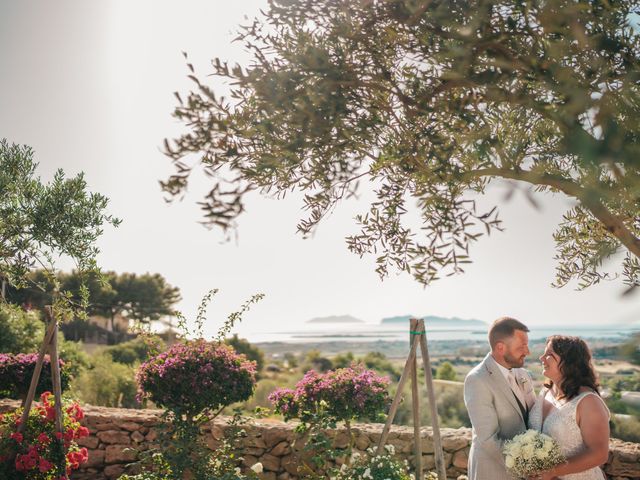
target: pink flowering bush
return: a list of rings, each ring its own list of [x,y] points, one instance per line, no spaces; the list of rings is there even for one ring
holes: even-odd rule
[[[4,353],[0,353],[0,397],[20,398],[27,395],[30,384],[38,357],[38,353],[31,353],[27,354],[23,353],[16,354]],[[38,394],[52,390],[50,359],[48,355],[45,355],[44,362],[36,392]],[[70,380],[70,376],[64,362],[60,358],[59,363],[61,376],[62,390],[66,389]]]
[[[79,447],[75,440],[89,435],[89,430],[79,423],[85,414],[76,402],[63,404],[63,434],[57,431],[55,425],[55,404],[50,392],[44,392],[41,397],[41,403],[35,403],[30,411],[23,433],[18,432],[23,410],[21,409],[0,416],[0,478],[20,480],[56,480],[76,469],[89,458],[87,449]]]
[[[371,370],[366,369],[363,364],[354,364],[347,368],[341,368],[321,374],[311,370],[296,384],[295,389],[280,388],[274,391],[269,397],[277,412],[283,415],[285,420],[296,418],[302,421],[296,429],[297,433],[308,434],[303,450],[310,451],[312,466],[303,461],[298,469],[301,476],[314,479],[336,477],[337,473],[336,467],[332,467],[328,461],[344,455],[349,459],[353,445],[353,435],[351,435],[351,421],[357,419],[377,420],[384,412],[391,401],[388,393],[389,377],[381,377]],[[336,427],[338,422],[344,422],[350,439],[347,449],[336,448],[327,433],[327,429]]]
[[[312,370],[307,372],[293,390],[282,388],[275,390],[269,397],[275,408],[276,412],[282,414],[286,420],[298,418],[304,422],[312,421],[314,417],[320,413],[336,422],[341,421],[349,422],[354,419],[366,419],[375,420],[382,414],[389,405],[390,399],[388,392],[389,377],[380,377],[374,371],[366,369],[362,364],[355,364],[350,367],[338,369],[319,374]]]
[[[182,343],[176,343],[165,352],[152,358],[140,366],[136,375],[140,398],[147,397],[157,404],[179,414],[195,415],[207,410],[215,410],[233,403],[246,400],[252,395],[255,386],[256,362],[248,361],[244,355],[237,354],[232,347],[216,342],[208,342],[201,339]]]

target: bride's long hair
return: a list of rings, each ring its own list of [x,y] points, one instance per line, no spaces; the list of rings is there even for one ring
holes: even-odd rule
[[[555,335],[548,338],[547,342],[560,359],[559,368],[563,377],[559,386],[563,394],[563,397],[569,400],[575,397],[579,392],[581,387],[587,387],[591,389],[599,395],[599,385],[596,373],[592,363],[592,358],[590,350],[585,341],[578,337],[570,336]],[[551,388],[554,383],[550,380],[544,383],[547,388]]]

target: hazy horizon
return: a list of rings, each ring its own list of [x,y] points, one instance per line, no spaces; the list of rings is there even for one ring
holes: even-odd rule
[[[481,240],[469,251],[473,262],[465,274],[441,279],[425,289],[406,274],[393,273],[382,283],[376,275],[373,257],[359,258],[348,251],[343,237],[357,232],[353,216],[366,210],[367,192],[342,204],[322,223],[313,238],[306,240],[295,234],[297,221],[304,216],[301,195],[294,193],[282,201],[252,196],[240,221],[237,239],[223,244],[221,232],[203,229],[197,203],[210,185],[204,175],[195,175],[185,200],[167,205],[157,183],[172,173],[171,163],[161,152],[162,139],[176,137],[184,128],[170,116],[176,102],[172,92],[186,93],[191,86],[182,52],[186,51],[201,77],[211,72],[209,61],[216,56],[244,64],[249,60],[241,45],[230,43],[237,26],[266,6],[266,0],[247,0],[233,3],[156,1],[87,3],[79,0],[0,2],[0,49],[4,69],[0,79],[0,137],[33,147],[41,178],[49,181],[58,167],[71,176],[83,171],[90,188],[112,199],[108,211],[124,220],[120,229],[107,229],[99,243],[101,268],[121,272],[157,272],[181,289],[184,300],[176,307],[193,319],[200,300],[210,288],[221,289],[210,307],[206,333],[214,333],[227,315],[258,291],[266,294],[265,299],[252,307],[237,331],[278,330],[302,325],[310,318],[348,314],[372,324],[384,317],[409,314],[482,319],[485,323],[505,314],[516,317],[528,325],[560,324],[585,325],[636,323],[640,317],[640,292],[622,297],[625,288],[620,281],[603,283],[577,293],[573,284],[559,290],[549,287],[554,278],[554,227],[572,202],[561,196],[535,194],[539,209],[533,208],[523,190],[517,189],[511,200],[499,207],[506,231]],[[500,202],[512,187],[505,183],[493,185],[485,197],[478,200],[481,207]]]

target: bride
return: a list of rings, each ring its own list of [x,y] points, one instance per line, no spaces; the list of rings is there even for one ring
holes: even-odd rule
[[[540,359],[543,366],[543,374],[548,380],[539,395],[530,415],[530,428],[543,432],[557,441],[567,461],[547,471],[540,472],[536,479],[545,480],[561,479],[582,480],[602,480],[606,478],[599,466],[607,461],[609,449],[609,412],[599,394],[595,371],[591,362],[591,354],[585,342],[581,338],[555,335],[548,338],[545,350]]]

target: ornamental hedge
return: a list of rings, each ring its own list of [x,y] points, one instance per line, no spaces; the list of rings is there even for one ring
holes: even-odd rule
[[[30,384],[38,357],[38,353],[24,353],[14,354],[0,353],[0,397],[21,398],[27,395]],[[37,387],[36,394],[41,394],[46,391],[52,391],[51,367],[49,355],[45,355],[44,362]],[[70,380],[70,374],[63,360],[59,359],[62,389],[66,389]]]

